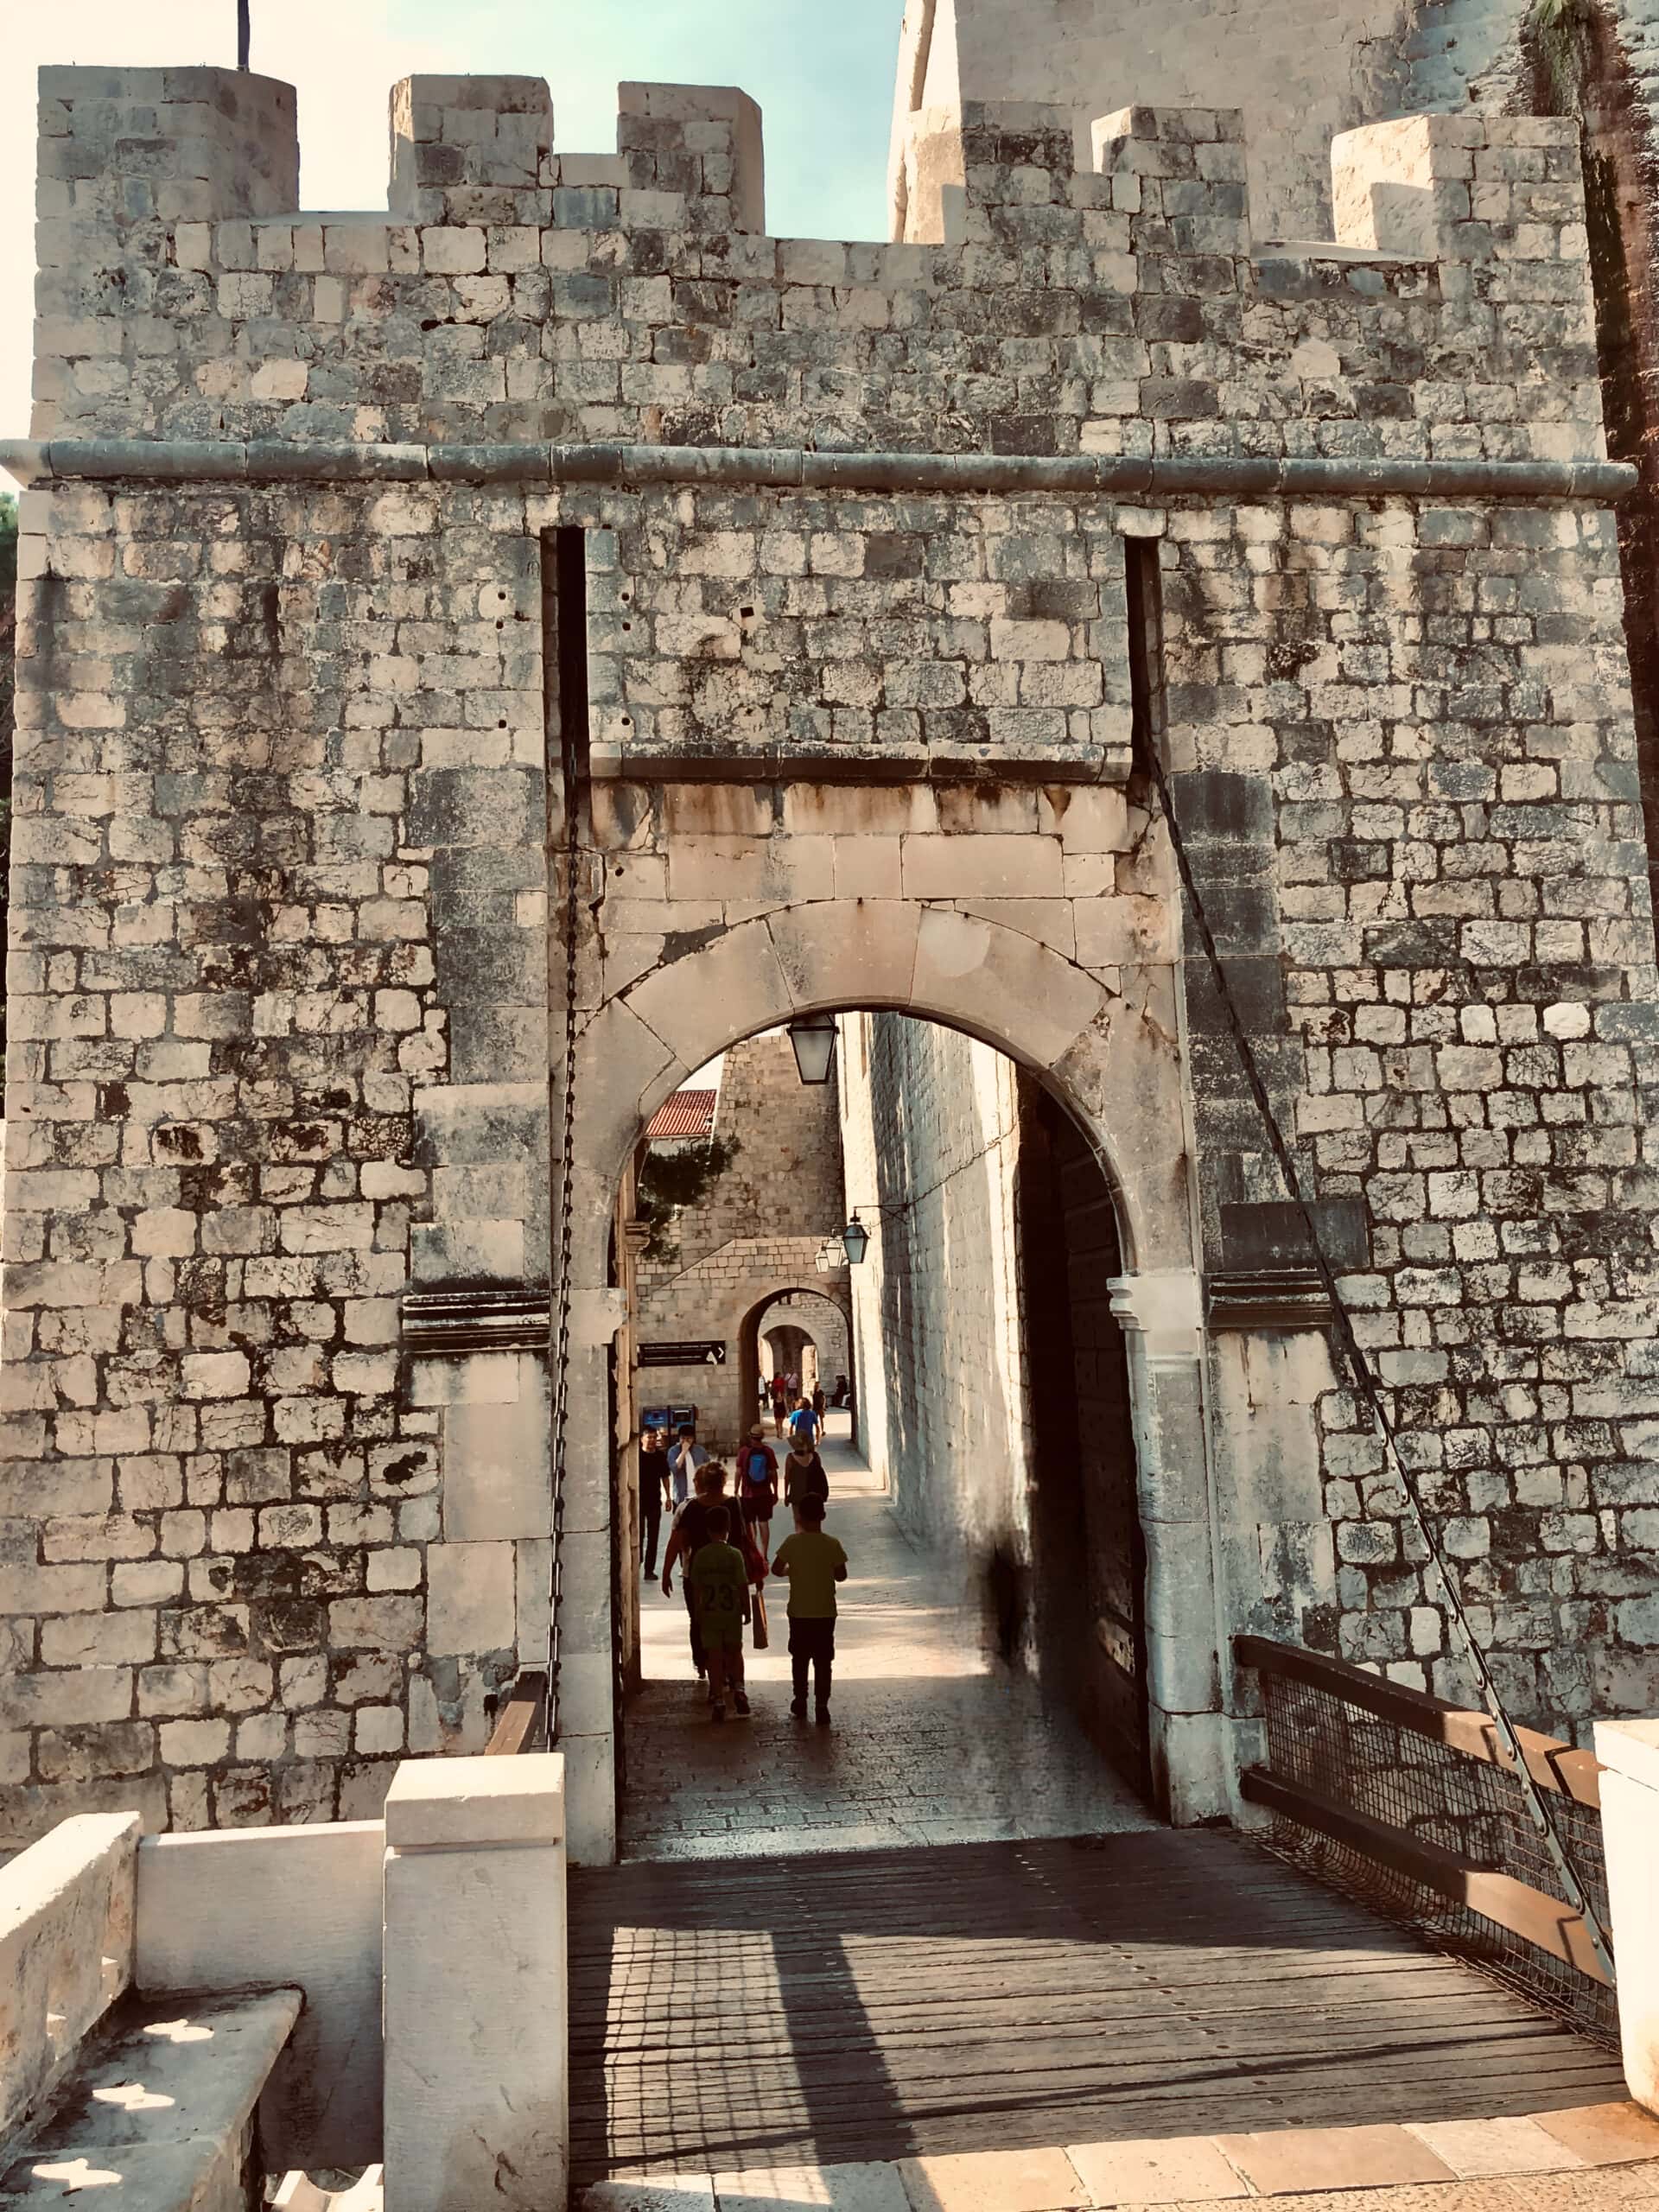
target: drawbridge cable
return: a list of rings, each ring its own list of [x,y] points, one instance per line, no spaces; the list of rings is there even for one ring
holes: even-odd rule
[[[552,1375],[550,1536],[545,1742],[550,1750],[558,1738],[561,1687],[561,1620],[563,1583],[563,1537],[568,1471],[575,1170],[575,1091],[578,1053],[579,939],[582,868],[581,822],[582,754],[586,739],[587,686],[576,626],[585,623],[585,554],[565,531],[543,539],[543,607],[551,565],[556,652],[543,679],[557,686],[565,882],[563,911],[565,950],[562,1150],[550,1328]]]
[[[1412,1472],[1406,1467],[1376,1377],[1359,1341],[1323,1246],[1301,1173],[1268,1093],[1249,1036],[1244,1027],[1195,880],[1155,741],[1144,728],[1137,729],[1137,753],[1148,767],[1179,874],[1239,1061],[1288,1194],[1296,1205],[1349,1367],[1382,1441],[1385,1457],[1398,1482],[1476,1675],[1484,1703],[1567,1902],[1580,1916],[1592,1948],[1611,1986],[1614,1982],[1614,1964],[1609,1936],[1582,1883],[1541,1789],[1530,1769],[1516,1725],[1512,1721]]]

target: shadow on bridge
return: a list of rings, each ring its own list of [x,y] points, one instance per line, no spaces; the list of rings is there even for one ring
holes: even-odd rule
[[[1403,2120],[1442,2120],[1555,2110],[1624,2094],[1616,2060],[1507,1989],[1227,1833],[1182,1831],[688,1863],[638,1863],[571,1877],[572,2107],[577,2180],[632,2170],[723,2170],[882,2159],[937,2152]]]

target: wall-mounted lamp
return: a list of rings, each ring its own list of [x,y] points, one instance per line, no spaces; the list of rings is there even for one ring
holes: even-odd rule
[[[869,1231],[861,1221],[856,1209],[840,1233],[848,1264],[854,1266],[861,1264],[865,1257],[869,1240]]]
[[[797,1017],[788,1026],[788,1033],[796,1058],[799,1079],[804,1085],[822,1085],[829,1081],[836,1035],[836,1016],[826,1013]]]

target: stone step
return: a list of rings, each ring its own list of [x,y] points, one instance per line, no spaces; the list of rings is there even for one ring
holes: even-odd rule
[[[1318,2212],[1338,2196],[1363,2190],[1376,2212],[1520,2212],[1520,2196],[1493,2197],[1491,2184],[1524,2177],[1526,2212],[1586,2212],[1598,2196],[1659,2204],[1659,2120],[1629,2102],[1580,2107],[1528,2116],[1342,2128],[1289,2128],[1224,2137],[1197,2136],[907,2158],[892,2162],[715,2173],[701,2170],[614,2177],[590,2185],[575,2198],[578,2212],[1138,2212],[1138,2207],[1192,2207],[1274,2197],[1278,2212]],[[1618,2190],[1586,2188],[1591,2175],[1612,2167],[1626,2169]]]
[[[48,2110],[31,2120],[0,2157],[0,2212],[36,2212],[92,2190],[101,2212],[255,2212],[262,2199],[264,2177],[256,2153],[255,2112],[259,2095],[298,2018],[303,1999],[298,1989],[281,1988],[243,1995],[200,1999],[167,1995],[129,1998],[114,2009],[103,2032],[90,2039]]]

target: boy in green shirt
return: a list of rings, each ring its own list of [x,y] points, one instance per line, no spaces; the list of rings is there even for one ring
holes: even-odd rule
[[[721,1503],[707,1510],[704,1518],[708,1538],[696,1551],[684,1576],[692,1597],[694,1615],[708,1666],[714,1721],[725,1721],[725,1691],[730,1684],[735,1713],[746,1716],[751,1711],[744,1687],[743,1628],[751,1615],[747,1568],[741,1553],[727,1541],[730,1527],[729,1509]]]
[[[847,1580],[848,1560],[841,1541],[823,1532],[824,1501],[816,1495],[804,1495],[795,1503],[796,1533],[785,1540],[773,1562],[773,1571],[789,1580],[789,1646],[793,1681],[792,1715],[804,1719],[809,1664],[813,1673],[817,1724],[829,1726],[836,1605],[836,1585]]]

